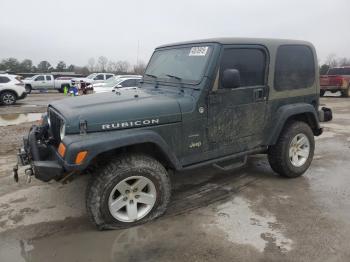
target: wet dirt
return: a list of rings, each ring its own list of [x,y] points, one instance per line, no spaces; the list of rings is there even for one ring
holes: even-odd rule
[[[283,179],[272,172],[264,155],[253,156],[249,158],[247,166],[236,171],[223,173],[209,167],[172,175],[173,196],[167,213],[162,217],[150,223],[129,229],[99,232],[88,221],[84,206],[84,190],[89,178],[87,174],[65,185],[54,182],[47,184],[36,181],[29,185],[23,184],[15,185],[9,175],[12,165],[15,161],[15,147],[20,144],[20,138],[28,129],[31,123],[2,127],[0,141],[0,261],[347,261],[350,256],[350,118],[350,99],[327,97],[320,101],[332,108],[340,117],[325,125],[325,133],[316,139],[316,148],[314,160],[311,167],[304,176],[296,179]]]
[[[41,119],[41,113],[24,113],[20,114],[16,113],[13,113],[9,114],[0,114],[0,126],[6,126],[17,125],[23,123],[37,121]]]

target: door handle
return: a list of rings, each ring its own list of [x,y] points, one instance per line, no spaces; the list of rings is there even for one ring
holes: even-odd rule
[[[264,90],[261,88],[257,89],[255,89],[254,92],[254,100],[257,101],[261,101],[265,100],[264,94]]]

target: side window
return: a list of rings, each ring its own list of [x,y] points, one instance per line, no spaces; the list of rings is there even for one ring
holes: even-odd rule
[[[220,67],[220,80],[223,73],[226,69],[237,69],[240,74],[240,87],[249,86],[265,85],[266,57],[264,50],[249,48],[234,48],[224,50],[224,51]]]
[[[46,76],[46,80],[49,81],[51,81],[51,76]]]
[[[106,80],[112,77],[114,75],[108,74],[106,76]]]
[[[34,80],[37,81],[45,81],[45,80],[44,76],[41,75],[39,76]]]
[[[298,89],[310,87],[314,83],[315,79],[315,70],[314,57],[312,51],[309,47],[300,45],[285,45],[278,48],[276,60],[275,71],[274,88],[279,91]]]
[[[102,74],[97,75],[94,79],[95,80],[104,80],[104,75]]]
[[[134,85],[132,85],[134,80],[133,79],[129,79],[127,80],[126,80],[119,84],[123,87],[130,87]]]
[[[4,77],[0,76],[0,83],[6,83],[10,82],[10,79],[8,77]]]

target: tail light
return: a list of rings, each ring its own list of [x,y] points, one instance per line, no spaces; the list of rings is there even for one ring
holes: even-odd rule
[[[337,76],[333,78],[331,78],[331,81],[330,81],[332,85],[338,86],[342,86],[343,82],[343,77],[341,76]]]

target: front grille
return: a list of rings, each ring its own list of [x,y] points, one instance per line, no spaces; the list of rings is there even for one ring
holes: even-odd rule
[[[63,120],[55,110],[51,108],[49,108],[48,113],[48,115],[50,119],[50,128],[54,141],[53,141],[55,145],[57,145],[61,142],[60,135],[60,128],[63,123]]]

